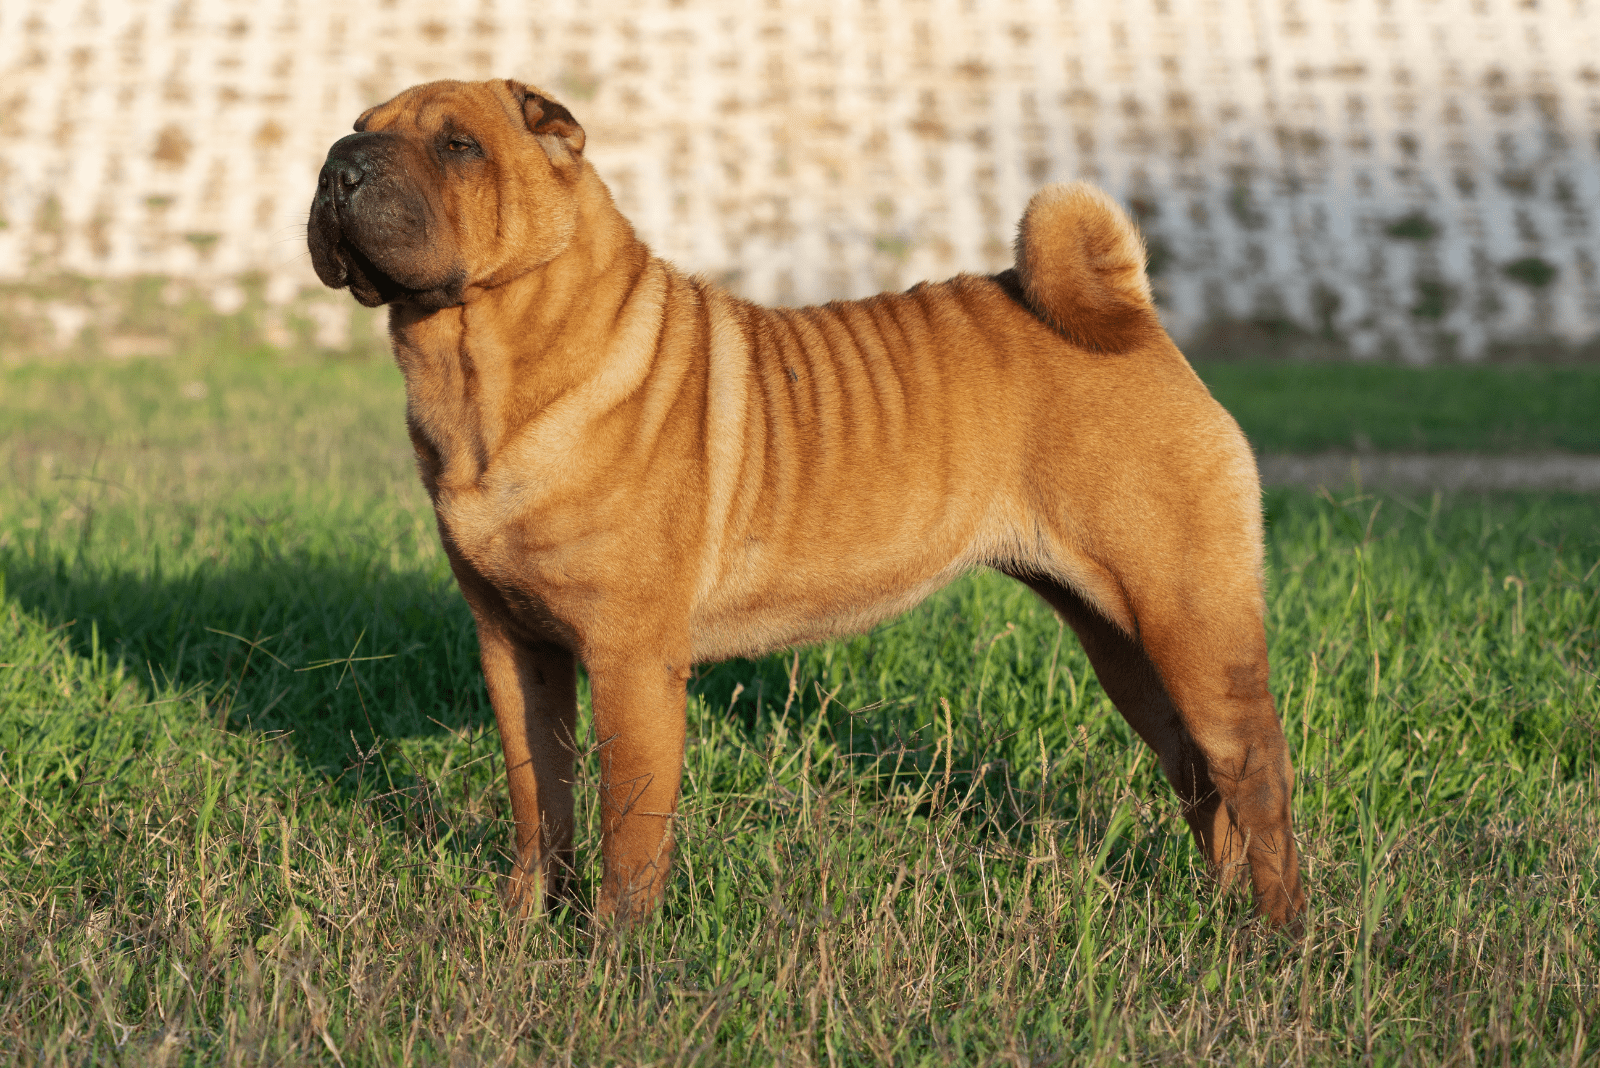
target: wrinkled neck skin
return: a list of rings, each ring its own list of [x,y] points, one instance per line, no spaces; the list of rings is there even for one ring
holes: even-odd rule
[[[406,380],[408,425],[425,485],[437,505],[441,491],[478,486],[494,457],[540,415],[582,396],[592,409],[597,380],[604,379],[616,334],[638,336],[636,330],[615,331],[630,319],[652,318],[650,329],[659,329],[659,302],[649,298],[660,286],[639,284],[671,269],[653,257],[618,210],[593,168],[586,161],[576,189],[580,217],[573,242],[552,260],[513,279],[491,287],[468,286],[463,305],[434,311],[400,303],[390,309],[390,331],[396,361]]]

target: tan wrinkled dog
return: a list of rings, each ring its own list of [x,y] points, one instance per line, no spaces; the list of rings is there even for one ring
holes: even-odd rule
[[[600,756],[604,875],[598,908],[603,915],[643,914],[659,902],[669,867],[685,737],[686,684],[692,665],[861,630],[904,610],[969,569],[990,566],[1029,584],[1076,630],[1109,696],[1159,757],[1212,872],[1231,882],[1247,867],[1259,911],[1281,925],[1304,908],[1289,807],[1293,771],[1267,683],[1259,484],[1248,444],[1166,335],[1152,306],[1139,234],[1110,198],[1086,185],[1046,187],[1022,218],[1015,269],[809,309],[763,309],[679,272],[643,246],[583,154],[585,134],[564,106],[514,81],[424,84],[368,111],[330,151],[310,215],[309,242],[318,277],[370,306],[388,303],[395,356],[406,380],[409,431],[447,553],[478,626],[483,669],[501,733],[519,842],[508,901],[537,908],[571,890],[576,659],[589,671]]]

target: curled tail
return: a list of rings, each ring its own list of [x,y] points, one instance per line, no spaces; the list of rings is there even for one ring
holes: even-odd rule
[[[1072,343],[1090,351],[1113,354],[1134,350],[1164,337],[1145,271],[1146,252],[1137,228],[1111,197],[1092,185],[1080,183],[1048,185],[1033,196],[1021,220],[1016,246],[1016,274],[1031,310]]]

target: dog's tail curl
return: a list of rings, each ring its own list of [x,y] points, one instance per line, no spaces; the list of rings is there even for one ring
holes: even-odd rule
[[[1016,273],[1025,297],[1034,312],[1071,343],[1090,351],[1113,354],[1136,350],[1164,336],[1145,270],[1146,251],[1138,229],[1112,198],[1089,183],[1047,185],[1033,196],[1021,220],[1016,245]]]

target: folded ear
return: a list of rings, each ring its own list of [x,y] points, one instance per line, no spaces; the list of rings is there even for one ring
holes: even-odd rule
[[[358,118],[353,125],[353,130],[358,133],[365,132],[367,123],[372,114],[382,105],[376,105],[365,110]]]
[[[554,163],[561,163],[580,156],[586,142],[585,132],[570,112],[561,104],[520,83],[508,80],[507,84],[513,95],[521,104],[527,128],[533,133]]]

